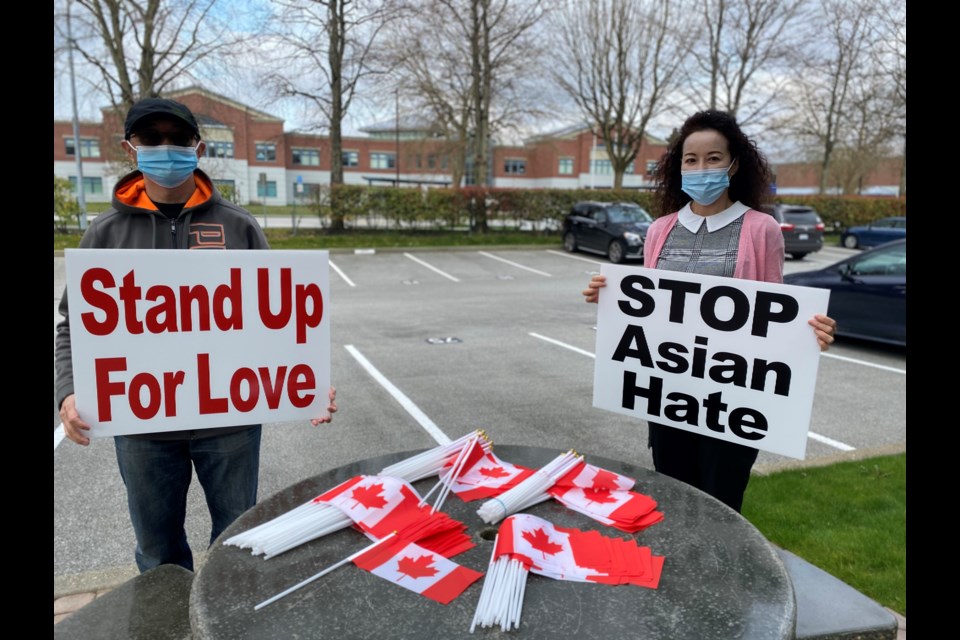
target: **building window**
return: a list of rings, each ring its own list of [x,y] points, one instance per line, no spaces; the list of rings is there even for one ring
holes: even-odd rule
[[[357,167],[359,164],[359,151],[342,151],[341,156],[341,163],[343,167]]]
[[[526,166],[526,161],[517,159],[507,159],[504,163],[504,172],[508,174],[525,174]]]
[[[100,158],[100,150],[99,139],[93,138],[80,138],[79,143],[82,158]],[[74,141],[74,137],[65,138],[65,150],[67,156],[75,156]]]
[[[237,192],[235,180],[225,179],[213,179],[213,184],[219,191],[223,198],[231,202],[237,202]]]
[[[391,169],[395,168],[395,154],[391,153],[375,152],[370,153],[370,165],[371,169]]]
[[[437,166],[437,156],[434,154],[427,154],[427,167],[430,169],[435,169]]]
[[[292,148],[292,164],[297,165],[319,166],[319,149]]]
[[[558,173],[562,175],[569,175],[573,174],[574,166],[574,162],[573,158],[559,158]]]
[[[276,147],[275,143],[256,143],[256,160],[259,162],[276,162]]]
[[[218,158],[234,158],[234,142],[218,141],[205,141],[206,148],[204,153],[205,157]]]
[[[591,160],[591,173],[597,175],[612,175],[612,166],[609,159],[603,159],[601,160]]]
[[[649,160],[646,163],[646,176],[652,176],[656,170],[658,163],[657,161]]]
[[[98,177],[83,177],[84,195],[97,195],[103,193],[103,189],[102,178]],[[77,193],[77,180],[76,176],[70,176],[69,178],[72,192]]]
[[[276,181],[268,181],[265,183],[258,181],[257,184],[257,195],[259,198],[272,197],[277,197],[277,185]]]

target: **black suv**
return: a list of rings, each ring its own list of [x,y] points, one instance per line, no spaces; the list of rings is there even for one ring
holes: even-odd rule
[[[621,263],[628,258],[642,258],[646,232],[653,220],[649,213],[634,203],[609,203],[588,201],[575,204],[564,220],[563,229],[563,242],[565,250],[572,252],[578,250],[605,255],[612,263]]]
[[[823,247],[824,224],[815,209],[808,206],[785,204],[775,204],[762,207],[763,211],[773,216],[780,226],[782,231],[785,245],[785,253],[790,255],[797,260],[804,258],[809,253],[818,251]]]

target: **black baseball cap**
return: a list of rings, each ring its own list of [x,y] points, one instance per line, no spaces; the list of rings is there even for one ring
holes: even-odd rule
[[[196,119],[192,113],[185,105],[169,99],[161,98],[145,98],[134,104],[128,112],[125,123],[125,139],[129,140],[136,125],[142,120],[151,116],[162,115],[172,116],[181,120],[188,125],[197,138],[201,137]]]

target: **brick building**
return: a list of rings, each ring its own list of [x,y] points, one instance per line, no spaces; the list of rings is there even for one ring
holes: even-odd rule
[[[271,205],[291,204],[305,198],[321,185],[329,184],[331,168],[329,140],[326,136],[284,131],[284,120],[200,88],[187,88],[167,95],[187,105],[198,119],[207,151],[199,166],[219,184],[232,189],[241,205],[255,202]],[[450,186],[453,174],[452,144],[432,132],[429,126],[415,118],[375,125],[363,129],[364,136],[343,137],[341,160],[345,183],[428,187]],[[584,124],[532,137],[519,146],[493,146],[488,174],[491,186],[510,188],[612,188],[613,169],[603,145]],[[105,108],[101,123],[80,122],[79,137],[85,195],[87,202],[108,202],[117,179],[134,168],[122,151],[122,115]],[[652,188],[651,174],[667,143],[649,135],[623,181],[624,188]],[[54,175],[70,179],[75,185],[77,173],[72,122],[54,121]],[[806,192],[818,183],[808,166],[782,165],[778,167],[778,189],[781,194]],[[465,169],[465,182],[470,185],[473,173],[469,164]],[[888,184],[898,185],[899,177]]]

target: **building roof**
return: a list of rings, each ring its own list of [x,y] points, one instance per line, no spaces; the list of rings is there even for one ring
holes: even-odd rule
[[[409,115],[399,117],[399,126],[396,118],[372,124],[359,128],[359,131],[370,134],[385,133],[392,133],[397,131],[418,132],[422,132],[429,135],[435,131],[436,127],[434,122],[419,115]]]
[[[525,139],[524,143],[533,143],[549,139],[564,138],[573,138],[580,134],[591,130],[590,126],[585,120],[547,132],[531,136]],[[650,144],[662,145],[666,145],[667,141],[651,134],[645,131],[644,137],[646,142]]]

